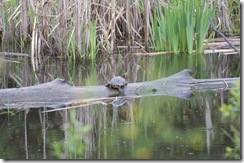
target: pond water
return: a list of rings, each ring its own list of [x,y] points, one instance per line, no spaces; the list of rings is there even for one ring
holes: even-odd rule
[[[224,159],[226,146],[233,146],[232,142],[223,131],[230,131],[229,126],[222,124],[220,108],[221,104],[227,103],[230,95],[228,90],[218,91],[195,92],[192,98],[187,100],[171,96],[159,96],[145,97],[128,100],[123,106],[115,107],[108,105],[97,104],[50,112],[44,112],[52,108],[27,108],[23,110],[8,110],[0,111],[0,119],[1,123],[0,130],[1,134],[0,145],[0,158],[7,159],[57,159],[61,158],[68,159],[154,159],[161,160],[178,159],[182,160],[197,159]],[[51,81],[56,78],[64,78],[70,85],[77,86],[96,85],[105,84],[114,75],[126,75],[127,82],[137,82],[153,80],[169,76],[185,69],[191,69],[193,73],[193,78],[199,79],[239,77],[240,71],[240,60],[238,55],[220,55],[216,54],[202,55],[176,55],[155,56],[151,57],[128,55],[122,58],[118,55],[112,63],[109,59],[100,58],[96,63],[73,62],[56,59],[46,59],[44,63],[39,65],[38,70],[34,75],[29,58],[0,58],[0,81],[1,89],[34,85]]]

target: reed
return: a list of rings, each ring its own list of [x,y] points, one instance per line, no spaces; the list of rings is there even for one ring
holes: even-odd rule
[[[153,38],[152,40],[152,44],[154,48],[158,51],[166,51],[164,50],[168,49],[168,44],[166,40],[167,39],[166,35],[166,31],[165,18],[162,12],[162,10],[159,10],[158,12],[155,10],[154,9],[152,25],[149,28],[151,37]]]
[[[66,49],[68,49],[65,51],[69,53],[66,54],[68,59],[70,60],[74,59],[72,60],[76,60],[77,57],[76,52],[76,47],[77,47],[78,52],[79,51],[78,55],[80,52],[80,48],[78,47],[76,45],[76,41],[74,40],[76,40],[74,34],[75,28],[74,28],[71,33],[68,44]]]
[[[144,14],[145,12],[144,21],[144,36],[145,40],[144,38],[145,44],[145,49],[147,53],[149,50],[149,44],[148,46],[149,40],[149,34],[148,30],[149,20],[149,10],[150,6],[149,6],[150,4],[148,0],[144,0]]]
[[[131,18],[130,13],[131,15],[130,7],[131,3],[130,5],[130,0],[126,0],[126,16],[127,24],[126,28],[127,26],[126,31],[126,35],[127,45],[129,48],[130,50],[131,40]]]
[[[77,43],[77,49],[79,54],[81,54],[82,48],[83,48],[82,45],[82,32],[83,22],[82,18],[84,14],[84,10],[82,10],[82,1],[78,0],[76,0],[75,3],[76,4],[76,8],[74,9],[76,9],[74,18],[73,22],[75,27],[75,39]],[[73,50],[71,51],[75,52],[75,47],[74,45],[76,44],[73,44],[73,48],[72,48]]]
[[[23,0],[20,1],[21,7],[21,17],[20,15],[21,21],[21,39],[22,37],[23,41],[26,41],[27,37],[27,30],[26,30],[28,27],[28,19],[27,10],[28,12],[27,7],[28,7],[27,5],[27,1]]]
[[[218,18],[219,29],[222,33],[233,34],[239,34],[240,32],[240,2],[242,1],[238,0],[218,0],[217,5],[215,17]],[[211,5],[215,4],[213,0],[210,0]]]
[[[166,19],[164,19],[168,22],[165,22],[166,26],[166,36],[168,37],[166,37],[168,41],[169,48],[170,52],[171,50],[175,52],[176,54],[178,53],[179,37],[178,39],[179,35],[179,31],[180,32],[178,28],[178,20],[177,13],[176,11],[178,10],[172,10],[168,7],[166,7],[165,11],[165,15]],[[170,21],[171,19],[171,23]]]
[[[90,50],[89,48],[90,54],[89,52],[89,57],[93,62],[96,58],[96,55],[98,51],[98,46],[99,48],[100,43],[97,43],[97,22],[95,21],[96,22],[91,22],[89,23],[90,29],[89,27],[90,31],[89,40],[89,44]]]
[[[199,0],[194,1],[190,0],[185,0],[181,1],[177,0],[172,1],[160,0],[158,2],[145,0],[144,1],[130,0],[99,0],[84,1],[74,0],[52,0],[46,1],[30,0],[28,1],[20,0],[1,1],[0,13],[2,13],[0,26],[3,30],[0,33],[2,40],[1,48],[13,47],[17,52],[26,53],[26,50],[22,47],[28,47],[35,46],[36,50],[31,52],[33,56],[37,56],[42,60],[42,56],[49,55],[64,57],[74,60],[86,58],[89,59],[96,59],[97,48],[102,55],[112,55],[118,46],[139,46],[150,52],[149,46],[153,46],[155,51],[173,51],[176,53],[182,51],[190,54],[195,48],[200,52],[203,50],[202,43],[209,26],[209,18],[214,16],[216,1],[215,3],[211,0],[206,0],[204,4]],[[226,7],[231,6],[227,12],[236,12],[241,11],[235,8],[237,2],[223,0]],[[96,22],[96,33],[94,27],[94,22]]]
[[[199,53],[203,52],[202,46],[203,42],[206,37],[210,24],[209,18],[210,20],[214,15],[215,9],[214,5],[211,9],[206,3],[199,0],[196,1],[186,0],[183,1],[175,1],[172,6],[166,6],[163,13],[160,8],[158,12],[154,11],[153,22],[151,28],[151,36],[153,40],[153,45],[156,51],[160,51],[164,50],[169,51],[174,51],[174,53],[183,52],[187,53],[192,54],[194,47],[197,51]]]
[[[197,53],[202,53],[204,51],[203,46],[204,39],[206,38],[207,33],[210,26],[210,20],[213,18],[215,11],[216,6],[210,7],[210,9],[205,0],[203,4],[200,3],[200,1],[197,1],[196,14],[196,23],[195,27],[196,39],[196,47]]]
[[[240,21],[240,0],[232,0],[231,2],[230,0],[228,4],[227,2],[228,10],[224,13],[229,14],[229,20],[228,20],[231,28],[231,32],[234,33],[238,33],[236,34],[240,33],[240,26],[241,28]]]
[[[186,9],[185,13],[186,12],[185,16],[186,30],[186,40],[188,53],[192,54],[193,50],[194,42],[193,38],[194,36],[194,29],[195,25],[194,18],[194,13],[195,1],[192,1],[193,4],[191,6],[190,3],[185,3],[184,8]]]

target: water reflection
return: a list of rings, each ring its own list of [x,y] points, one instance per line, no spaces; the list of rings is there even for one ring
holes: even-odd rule
[[[206,123],[206,142],[207,146],[208,156],[210,155],[210,150],[211,150],[210,146],[211,144],[211,140],[215,139],[214,138],[213,126],[211,118],[211,112],[210,108],[211,110],[209,103],[209,99],[204,100],[206,101],[205,119]]]
[[[86,133],[86,137],[80,138],[76,143],[81,145],[80,139],[88,139],[85,150],[85,154],[81,157],[77,154],[70,157],[70,148],[60,148],[62,156],[65,158],[82,159],[80,158],[107,159],[115,159],[119,158],[126,159],[200,159],[217,158],[222,154],[220,149],[223,148],[224,136],[219,137],[219,115],[216,113],[211,113],[210,110],[218,110],[218,105],[212,105],[215,100],[209,94],[202,100],[198,98],[205,95],[199,95],[197,98],[187,101],[171,97],[148,97],[141,99],[137,99],[129,105],[117,108],[110,106],[92,106],[85,108],[79,108],[47,113],[41,113],[40,120],[43,122],[37,121],[39,112],[35,110],[28,112],[25,130],[26,157],[24,158],[30,158],[34,154],[37,159],[56,158],[53,154],[53,150],[52,143],[59,142],[68,141],[71,134],[69,130],[63,128],[64,124],[68,123],[71,119],[70,115],[71,111],[75,111],[75,121],[82,126],[88,124],[92,126],[92,130]],[[23,115],[18,121],[11,124],[15,127],[15,123],[20,123],[25,117],[21,112],[19,116]],[[82,129],[77,127],[73,129],[75,133]],[[42,126],[37,128],[32,128],[31,125],[38,126]],[[16,155],[18,156],[14,156],[23,159],[23,156]],[[217,132],[218,137],[212,133]],[[33,132],[39,133],[39,135],[33,134]],[[37,138],[38,144],[34,143]],[[40,151],[36,154],[37,149]]]
[[[228,91],[223,91],[219,92],[207,92],[195,93],[193,97],[189,100],[180,99],[175,97],[160,96],[152,97],[146,97],[128,100],[125,105],[121,106],[104,105],[99,104],[66,110],[61,110],[54,112],[46,113],[47,108],[31,108],[23,112],[9,111],[8,114],[2,114],[0,119],[2,123],[0,130],[2,137],[0,140],[0,157],[8,159],[48,159],[59,158],[55,153],[55,143],[63,143],[64,146],[60,146],[58,153],[64,158],[75,159],[219,159],[223,159],[224,151],[225,146],[231,144],[224,134],[218,129],[221,124],[220,117],[219,108],[222,103],[227,100],[228,95]],[[152,80],[168,76],[187,68],[191,69],[194,73],[193,78],[230,77],[235,77],[239,75],[238,62],[238,57],[229,55],[222,58],[215,55],[201,56],[171,55],[152,57],[136,57],[132,55],[128,55],[126,59],[129,62],[121,62],[119,61],[112,63],[92,65],[84,68],[84,64],[76,62],[72,63],[56,60],[48,61],[36,72],[37,76],[31,75],[31,66],[23,59],[21,63],[9,63],[1,64],[2,88],[8,88],[20,86],[25,86],[50,81],[57,77],[63,78],[69,83],[76,86],[104,84],[115,74],[119,75],[127,73],[127,81],[134,82]],[[81,129],[87,125],[92,127],[83,134],[80,133]],[[69,142],[70,147],[64,145],[72,139],[77,140],[73,144]],[[64,127],[67,123],[74,126],[69,129]],[[84,149],[84,153],[79,156],[81,150]],[[226,60],[220,63],[219,59]],[[78,150],[83,144],[85,147]],[[75,151],[75,146],[78,145]]]

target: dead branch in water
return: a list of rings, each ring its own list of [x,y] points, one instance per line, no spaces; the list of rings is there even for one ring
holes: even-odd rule
[[[223,36],[225,35],[221,33],[221,32],[214,28],[214,24],[212,20],[210,20],[211,22],[211,29],[215,31],[217,33],[222,37],[225,39],[225,40],[229,45],[231,47],[239,54],[237,55],[240,55],[240,51],[229,41],[227,37]]]
[[[207,48],[209,48],[204,51],[204,54],[211,54],[220,53],[224,55],[234,54],[238,54],[238,52],[234,49],[230,49],[225,47],[229,47],[229,43],[225,42],[224,41],[222,38],[215,38],[208,41],[210,42],[207,44]],[[141,52],[133,53],[138,56],[152,56],[168,54],[175,54],[173,53],[175,52],[171,51],[153,52],[147,53],[143,51],[144,52]],[[236,38],[228,38],[229,42],[232,41],[231,44],[239,47],[240,45],[240,39]],[[133,49],[142,49],[138,46],[133,46],[135,47],[130,47]],[[121,46],[118,48],[128,48],[125,46]],[[196,54],[196,50],[193,50],[192,54]],[[240,49],[235,48],[238,50]],[[207,42],[207,40],[204,41]],[[179,52],[180,54],[180,51]]]
[[[0,52],[0,56],[9,56],[22,57],[29,57],[29,54],[23,53],[7,52]]]
[[[209,42],[209,43],[214,42],[224,42],[225,41],[224,38],[219,37],[217,38],[211,38],[211,40],[206,39],[205,38],[204,43]],[[238,36],[236,37],[228,37],[228,40],[233,42],[238,41],[236,42],[240,42],[240,37]]]
[[[211,42],[207,44],[208,48],[213,47],[217,47],[215,46],[222,47],[229,47],[229,44],[226,42]],[[232,44],[235,45],[240,46],[240,40],[236,41],[233,41]],[[206,45],[205,43],[204,46]]]
[[[220,53],[225,54],[229,53],[227,54],[236,54],[237,52],[233,49],[208,49],[210,50],[205,50],[204,53],[205,54]]]
[[[233,49],[208,49],[204,51],[204,54],[209,54],[220,53],[224,55],[231,54],[237,54],[237,52]],[[134,53],[135,55],[140,56],[154,56],[168,54],[174,54],[174,52],[172,51],[162,51],[164,52],[160,52],[144,53]],[[192,53],[192,54],[196,54],[196,53],[195,49]]]

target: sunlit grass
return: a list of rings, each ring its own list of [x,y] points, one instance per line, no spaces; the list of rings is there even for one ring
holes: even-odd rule
[[[204,52],[202,46],[208,32],[210,24],[210,19],[213,18],[215,11],[215,7],[212,8],[207,4],[197,0],[197,1],[186,0],[184,1],[175,1],[174,5],[165,7],[164,10],[164,15],[161,10],[154,12],[153,17],[153,22],[150,29],[152,38],[153,45],[156,51],[160,51],[164,50],[169,51],[174,51],[174,53],[183,52],[191,54],[193,51],[193,49],[196,49],[198,53]]]

